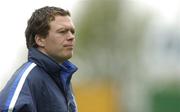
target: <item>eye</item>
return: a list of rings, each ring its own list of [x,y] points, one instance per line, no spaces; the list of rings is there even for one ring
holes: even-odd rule
[[[62,29],[57,31],[57,33],[64,34],[69,33],[67,32],[72,32],[70,33],[74,35],[75,33],[75,29],[71,28],[72,29]]]
[[[65,29],[60,31],[57,33],[62,33],[63,34],[68,32],[69,31]]]

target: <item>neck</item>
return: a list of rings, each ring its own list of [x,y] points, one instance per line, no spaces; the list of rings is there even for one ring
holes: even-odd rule
[[[61,60],[51,56],[42,48],[40,47],[36,48],[41,52],[54,60],[59,64],[61,64],[66,60],[61,59]]]

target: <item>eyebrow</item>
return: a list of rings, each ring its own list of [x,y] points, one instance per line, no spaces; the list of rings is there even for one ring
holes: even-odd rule
[[[63,26],[63,27],[57,29],[56,31],[63,30],[71,30],[75,31],[75,27],[67,27]]]

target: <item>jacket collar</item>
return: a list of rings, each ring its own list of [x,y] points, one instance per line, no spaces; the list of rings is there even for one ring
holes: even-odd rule
[[[76,70],[77,72],[77,67],[69,61],[68,60],[63,62],[62,64],[58,64],[55,60],[43,53],[38,50],[39,49],[34,48],[30,48],[28,54],[28,61],[34,62],[35,63],[39,66],[43,68],[44,70],[50,74],[54,74],[58,76],[60,76],[58,75],[62,72],[60,71],[64,71],[70,74],[73,74]]]

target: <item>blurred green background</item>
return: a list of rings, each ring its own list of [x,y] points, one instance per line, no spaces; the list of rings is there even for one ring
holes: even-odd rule
[[[77,74],[73,80],[75,85],[75,91],[78,102],[80,112],[180,112],[180,89],[179,85],[180,83],[179,79],[180,67],[179,58],[180,54],[179,19],[178,21],[180,9],[177,0],[168,1],[156,0],[158,1],[153,0],[150,2],[146,0],[120,0],[81,0],[76,6],[76,10],[73,16],[77,31],[77,41],[75,55],[72,60],[79,65],[79,71],[75,74]]]

